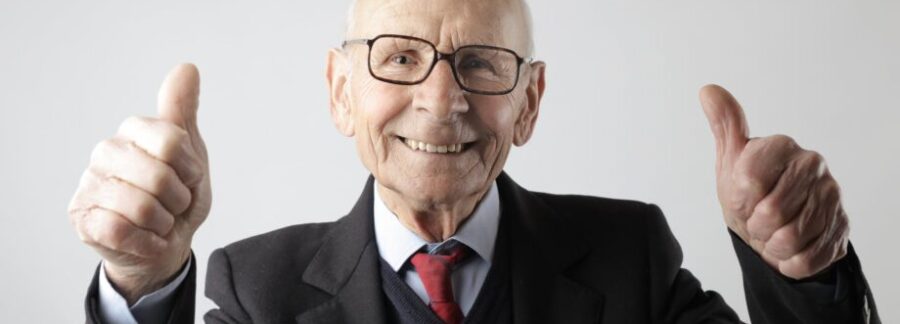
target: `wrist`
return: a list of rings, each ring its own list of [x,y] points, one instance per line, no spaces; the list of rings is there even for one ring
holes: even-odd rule
[[[163,287],[170,282],[175,279],[187,263],[190,257],[190,250],[188,249],[183,253],[179,253],[177,257],[173,257],[171,262],[158,265],[128,265],[124,266],[115,264],[110,262],[104,262],[103,265],[107,278],[114,289],[125,298],[129,306],[132,305],[143,296],[151,293]]]

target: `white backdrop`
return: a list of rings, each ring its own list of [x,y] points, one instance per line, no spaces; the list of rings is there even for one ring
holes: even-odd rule
[[[529,144],[513,151],[505,169],[522,185],[533,190],[638,199],[660,204],[685,252],[685,263],[709,289],[718,290],[747,321],[739,268],[721,218],[714,190],[714,143],[695,95],[702,84],[716,81],[732,91],[745,107],[753,137],[783,132],[825,155],[843,190],[852,228],[851,239],[859,253],[885,323],[900,320],[899,265],[895,232],[900,225],[898,191],[900,147],[900,2],[879,1],[614,1],[532,0],[538,58],[548,62],[548,86],[535,136]],[[165,73],[179,61],[196,62],[202,73],[200,127],[209,147],[214,196],[212,214],[194,238],[200,273],[205,273],[206,256],[215,248],[245,237],[295,223],[333,220],[349,210],[367,176],[350,141],[335,132],[328,115],[323,69],[327,47],[340,44],[347,1],[92,1],[6,0],[0,2],[0,242],[3,248],[0,270],[0,313],[6,323],[67,323],[83,321],[82,301],[98,257],[78,240],[64,212],[95,142],[111,135],[127,115],[154,115],[156,91]],[[197,318],[214,305],[201,296]]]

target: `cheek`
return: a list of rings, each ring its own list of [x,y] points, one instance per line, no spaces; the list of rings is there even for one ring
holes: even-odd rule
[[[515,101],[507,96],[500,96],[498,97],[488,97],[480,98],[471,101],[474,107],[481,107],[474,110],[478,116],[477,118],[485,130],[487,130],[492,141],[496,141],[499,149],[511,143],[515,125],[515,119],[517,112],[513,103]]]
[[[509,152],[512,143],[517,112],[513,104],[514,100],[510,98],[512,96],[498,96],[494,97],[486,97],[474,98],[470,100],[471,104],[476,108],[472,111],[477,115],[474,119],[482,125],[478,126],[485,131],[485,145],[482,150],[481,155],[482,162],[489,174],[497,174],[501,171]]]
[[[354,102],[353,113],[357,147],[360,154],[371,169],[378,165],[370,165],[379,163],[387,159],[391,142],[389,134],[394,127],[393,122],[399,120],[398,116],[403,112],[409,101],[405,90],[395,86],[369,78],[354,84],[351,94]]]

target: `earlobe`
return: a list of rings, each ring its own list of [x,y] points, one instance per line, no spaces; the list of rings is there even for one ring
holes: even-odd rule
[[[533,133],[539,111],[540,104],[545,88],[545,73],[546,63],[539,61],[531,63],[528,79],[529,83],[526,89],[526,97],[522,104],[523,106],[516,121],[513,142],[516,146],[521,146],[527,143]]]
[[[352,137],[354,134],[353,122],[349,97],[349,67],[346,55],[338,49],[329,49],[327,60],[325,75],[329,93],[329,97],[330,113],[334,124],[338,131],[345,136]]]

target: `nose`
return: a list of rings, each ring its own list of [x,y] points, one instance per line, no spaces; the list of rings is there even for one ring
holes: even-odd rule
[[[416,86],[415,93],[413,97],[413,104],[418,112],[427,113],[440,122],[453,122],[462,114],[468,111],[468,104],[464,96],[464,92],[457,83],[454,77],[453,72],[448,62],[441,60],[435,66],[428,77],[423,82]]]

